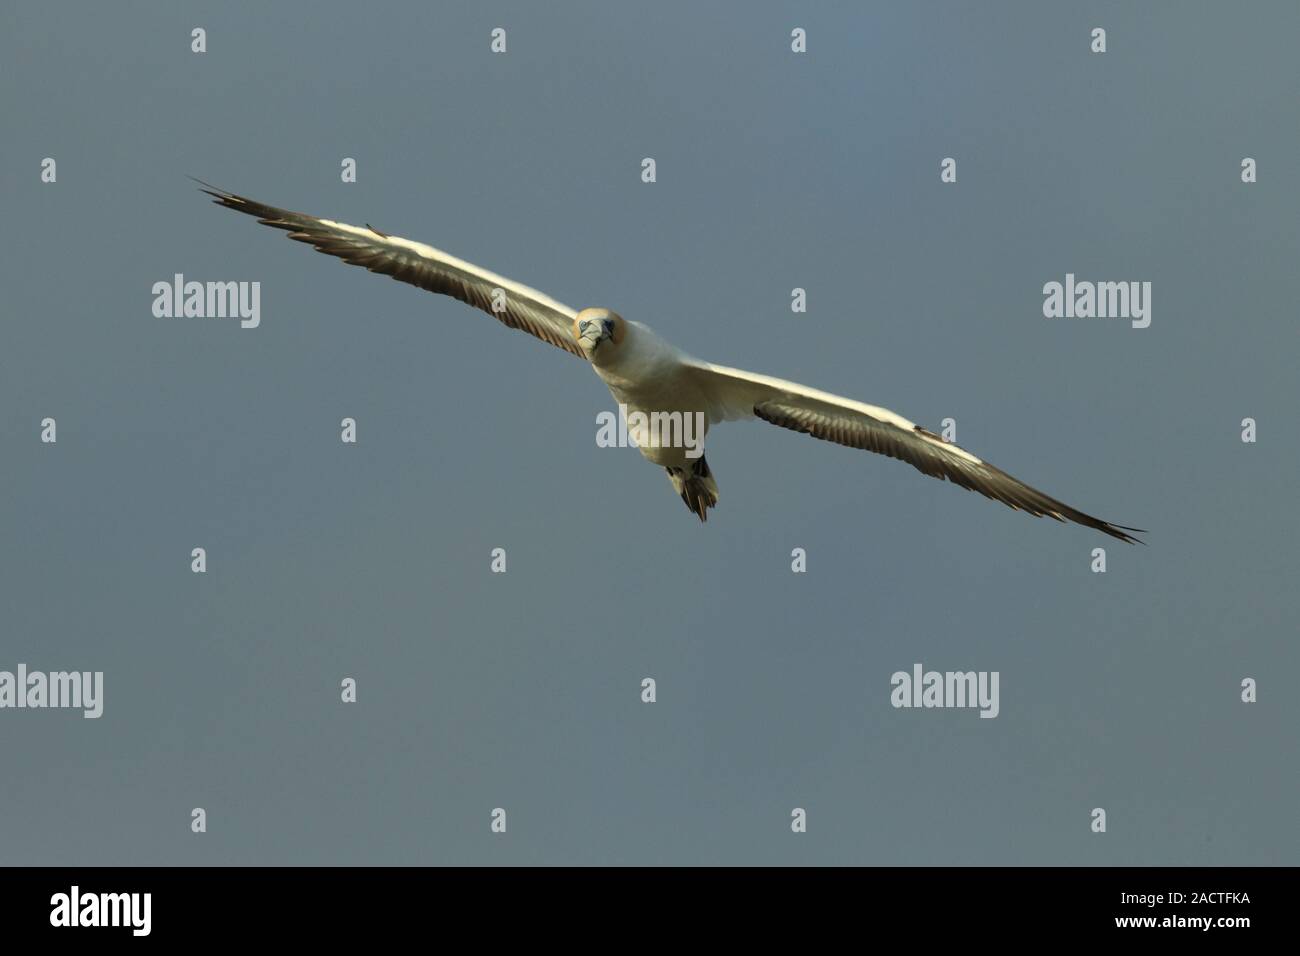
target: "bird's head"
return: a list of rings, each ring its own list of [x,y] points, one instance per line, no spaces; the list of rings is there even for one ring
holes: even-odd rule
[[[583,353],[590,361],[596,362],[598,354],[602,361],[606,360],[624,340],[626,333],[626,321],[612,310],[601,308],[587,308],[578,313],[573,322],[573,334]]]

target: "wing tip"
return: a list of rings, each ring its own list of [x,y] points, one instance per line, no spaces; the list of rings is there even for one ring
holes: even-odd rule
[[[1101,522],[1105,526],[1099,530],[1129,544],[1139,544],[1147,546],[1148,542],[1133,535],[1140,534],[1150,534],[1146,529],[1140,529],[1127,526],[1116,525],[1108,522]]]
[[[199,185],[200,191],[212,196],[227,197],[233,197],[234,194],[192,175],[187,175],[187,178]]]
[[[199,184],[199,191],[213,198],[214,203],[231,209],[240,209],[248,204],[248,200],[220,187],[214,185],[193,176],[186,177]]]

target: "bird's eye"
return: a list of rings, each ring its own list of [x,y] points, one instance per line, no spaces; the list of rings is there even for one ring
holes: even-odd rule
[[[582,320],[579,324],[579,332],[585,333],[590,326],[590,321],[586,320]]]

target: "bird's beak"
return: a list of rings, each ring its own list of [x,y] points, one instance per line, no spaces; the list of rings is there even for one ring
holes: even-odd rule
[[[604,330],[603,326],[596,324],[582,335],[582,339],[588,346],[590,353],[594,355],[602,343],[612,338],[612,335]]]

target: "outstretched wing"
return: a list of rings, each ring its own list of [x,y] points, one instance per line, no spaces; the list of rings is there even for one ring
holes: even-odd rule
[[[756,417],[773,424],[845,446],[870,451],[907,462],[926,475],[946,480],[1035,516],[1046,516],[1085,525],[1130,544],[1140,541],[1126,532],[1143,532],[1139,529],[1119,526],[1083,513],[1029,486],[970,453],[889,410],[819,391],[796,383],[687,358],[685,373],[705,398],[710,423]]]
[[[533,289],[466,262],[430,246],[386,234],[371,227],[358,227],[269,206],[204,184],[203,192],[214,197],[216,204],[256,217],[260,223],[286,231],[291,239],[310,244],[319,251],[426,290],[453,297],[493,315],[505,325],[525,332],[585,359],[571,331],[576,311]]]

